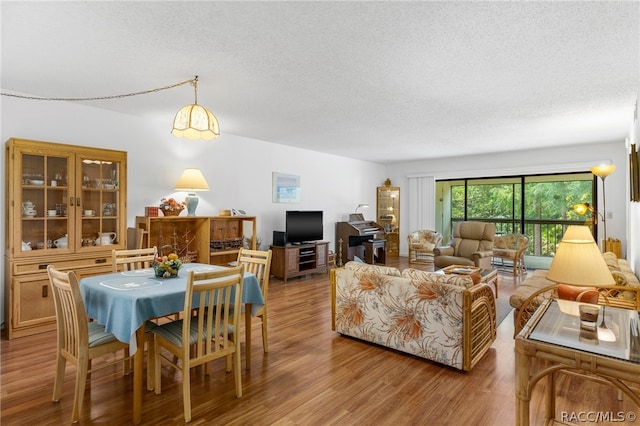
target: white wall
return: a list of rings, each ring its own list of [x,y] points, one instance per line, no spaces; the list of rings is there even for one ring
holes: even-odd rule
[[[272,230],[284,230],[285,210],[324,210],[324,239],[331,242],[330,249],[335,247],[335,222],[349,219],[348,215],[360,202],[375,205],[375,189],[384,179],[384,166],[376,164],[225,134],[223,121],[221,125],[222,135],[217,141],[189,141],[173,137],[170,133],[173,117],[150,120],[71,103],[23,100],[1,97],[1,135],[3,142],[12,137],[128,151],[128,224],[133,226],[135,215],[144,215],[144,206],[157,206],[161,197],[176,196],[181,200],[186,193],[174,193],[173,188],[184,168],[196,167],[201,169],[212,191],[199,193],[198,215],[217,215],[220,209],[240,208],[257,217],[257,232],[264,245],[272,244]],[[272,172],[299,175],[301,180],[301,202],[294,204],[272,203]],[[5,210],[0,211],[0,240],[5,241]],[[5,188],[5,150],[1,149],[3,171],[0,175],[0,187]],[[4,291],[0,297],[0,318],[4,318]],[[4,262],[1,263],[0,272],[4,282]]]
[[[571,148],[566,147],[482,155],[468,155],[458,157],[398,163],[386,166],[386,174],[392,181],[394,185],[401,187],[401,227],[408,222],[408,200],[402,194],[407,192],[408,176],[425,175],[434,176],[439,179],[503,176],[523,174],[553,173],[575,171],[588,171],[589,167],[604,162],[610,162],[617,165],[617,170],[606,179],[607,210],[612,217],[607,216],[607,237],[621,239],[624,254],[629,236],[627,232],[628,179],[627,171],[628,165],[628,158],[624,140],[596,144],[582,145]],[[406,239],[401,238],[400,255],[407,255],[408,251]],[[599,179],[598,183],[599,205],[602,205],[602,186]],[[599,239],[603,239],[603,229],[599,226]],[[401,233],[411,232],[405,226]]]

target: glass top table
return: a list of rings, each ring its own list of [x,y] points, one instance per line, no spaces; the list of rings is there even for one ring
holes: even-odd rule
[[[522,426],[529,425],[530,404],[533,390],[542,379],[548,379],[544,389],[545,410],[544,414],[545,424],[565,424],[556,420],[555,383],[557,374],[563,371],[577,373],[578,376],[596,377],[620,390],[640,408],[640,393],[636,387],[627,385],[627,383],[640,384],[640,334],[638,316],[638,311],[608,306],[604,308],[605,325],[613,332],[613,337],[605,340],[606,333],[599,328],[602,318],[603,309],[601,305],[597,320],[594,325],[587,327],[581,325],[578,310],[580,303],[554,299],[545,299],[517,336],[515,340],[516,416],[516,424]]]
[[[553,299],[550,303],[545,313],[539,320],[529,335],[529,339],[563,346],[591,353],[603,355],[635,362],[640,362],[640,338],[638,334],[638,312],[634,310],[600,306],[595,328],[581,327],[579,316],[572,314],[578,312],[579,302]],[[606,327],[610,332],[606,331],[602,326],[603,313]]]

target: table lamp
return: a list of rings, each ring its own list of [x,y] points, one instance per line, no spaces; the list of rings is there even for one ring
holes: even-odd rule
[[[186,168],[177,183],[175,189],[177,191],[188,191],[188,196],[184,198],[187,205],[188,216],[195,216],[195,211],[199,200],[195,192],[198,191],[208,191],[209,187],[202,173],[199,169],[191,168]]]
[[[589,228],[585,226],[572,225],[568,227],[558,246],[546,277],[549,280],[561,284],[584,287],[606,287],[615,285],[615,281]],[[558,299],[558,305],[563,312],[577,316],[577,312],[568,312],[566,307]]]

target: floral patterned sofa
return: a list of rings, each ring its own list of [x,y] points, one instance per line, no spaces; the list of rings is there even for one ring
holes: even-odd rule
[[[488,350],[496,337],[496,314],[495,301],[492,290],[487,284],[474,284],[470,277],[422,271],[409,268],[401,272],[395,268],[348,262],[343,268],[331,269],[332,312],[332,329],[339,333],[391,348],[465,371],[470,371]]]

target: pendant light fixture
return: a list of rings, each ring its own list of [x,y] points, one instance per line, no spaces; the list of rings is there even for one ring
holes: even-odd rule
[[[195,94],[195,100],[194,104],[187,105],[181,108],[177,113],[174,120],[172,134],[177,137],[183,137],[192,140],[202,139],[207,140],[212,140],[218,138],[220,133],[218,120],[208,109],[198,104],[197,99],[197,91],[198,75],[192,81]]]

